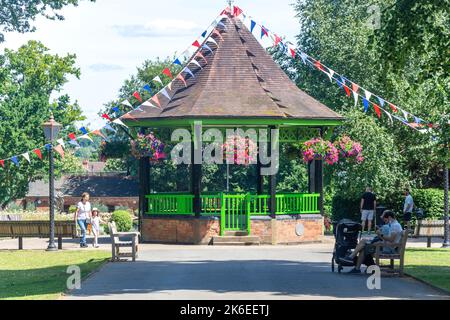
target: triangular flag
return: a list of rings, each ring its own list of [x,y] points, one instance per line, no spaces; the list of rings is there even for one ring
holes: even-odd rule
[[[330,79],[330,82],[332,82],[334,74],[336,74],[334,73],[336,72],[331,69],[329,69],[329,73],[328,71],[327,75]]]
[[[314,63],[314,66],[318,69],[322,71],[324,71],[323,67],[320,61],[318,60],[317,59]]]
[[[355,108],[358,102],[358,95],[359,97],[358,93],[359,87],[357,84],[353,83],[352,84],[352,89],[355,102]]]
[[[159,83],[163,86],[163,83],[160,77],[158,76],[156,76],[153,80],[154,82],[158,82]]]
[[[391,103],[388,103],[391,109],[396,113],[398,112],[398,110],[396,106]]]
[[[393,124],[393,122],[392,115],[390,113],[383,109],[383,110],[388,117],[390,121],[391,124]]]
[[[32,151],[37,155],[40,160],[41,160],[43,159],[41,150],[40,149],[36,149]]]
[[[58,138],[57,143],[63,146],[64,148],[65,146],[65,144],[63,139],[59,139]]]
[[[385,100],[383,98],[379,97],[378,97],[379,102],[381,107],[384,108],[385,102]]]
[[[199,51],[198,53],[197,51],[196,58],[198,56],[202,58],[205,62],[207,65],[207,60],[203,54]]]
[[[405,121],[406,120],[408,120],[408,112],[404,111],[406,110],[401,109],[402,113],[403,113]]]
[[[170,68],[166,68],[163,70],[163,74],[164,74],[170,78],[173,79],[173,76],[170,70],[168,69]]]
[[[293,59],[294,58],[296,57],[296,53],[294,49],[290,48],[290,52]]]
[[[73,133],[71,133],[67,136],[72,140],[76,140],[76,135]]]
[[[92,142],[94,142],[91,137],[87,134],[84,135],[79,137],[79,139],[84,139],[88,140]]]
[[[149,107],[158,108],[150,102],[152,100],[148,100],[144,102],[141,106],[142,108],[142,106]]]
[[[370,101],[370,99],[372,95],[372,93],[366,90],[364,90],[365,92],[365,96],[368,101]]]
[[[87,134],[88,132],[86,128],[85,127],[81,127],[79,130],[84,134]]]
[[[191,70],[187,67],[184,68],[186,69],[182,70],[188,73],[193,77],[191,78],[195,78],[195,76]]]
[[[226,28],[225,24],[223,24],[220,20],[219,22],[217,22],[216,26],[222,26],[225,30]]]
[[[337,79],[335,80],[339,87],[342,89],[344,88],[343,84]]]
[[[107,129],[115,133],[118,131],[112,127],[108,124],[105,124],[104,127],[104,129]]]
[[[194,59],[192,59],[190,63],[194,63],[196,65],[201,69],[203,69],[203,68],[200,63],[196,60]]]
[[[268,36],[268,30],[263,26],[261,26],[261,40],[264,36]]]
[[[217,35],[222,41],[224,40],[220,32],[216,29],[213,31],[213,34]]]
[[[170,91],[172,91],[172,87],[173,81],[169,83],[168,83],[167,87],[168,87]]]
[[[16,156],[13,156],[11,159],[13,163],[17,166],[19,166],[19,162]]]
[[[256,25],[256,22],[252,20],[251,21],[251,30],[250,30],[252,33]]]
[[[369,101],[364,97],[362,97],[363,102],[364,106],[364,112],[368,112],[369,106]]]
[[[161,91],[161,92],[170,102],[171,98],[168,93],[166,89],[167,88],[163,88]]]
[[[184,84],[185,86],[186,88],[187,86],[187,85],[186,81],[182,75],[180,73],[177,77],[177,79],[181,80]]]
[[[127,106],[131,108],[133,108],[133,104],[132,106],[131,103],[127,100],[123,100],[121,104]]]
[[[243,10],[236,6],[234,6],[234,10],[233,15],[237,17],[241,15],[243,12]]]
[[[21,155],[29,162],[27,163],[31,163],[30,157],[28,152]]]
[[[197,40],[193,42],[195,43],[192,44],[192,46],[199,48],[200,48],[200,44]]]
[[[144,90],[150,93],[151,96],[153,93],[150,85],[148,84],[146,84],[143,88]]]
[[[102,117],[103,118],[109,121],[111,121],[111,119],[107,114],[103,114]]]
[[[306,65],[307,61],[307,54],[303,52],[302,53],[301,51],[300,56],[304,64]]]
[[[64,155],[65,155],[64,151],[61,145],[57,145],[59,146],[54,147],[54,150],[59,153],[62,159],[64,159]]]
[[[379,119],[381,118],[381,112],[380,108],[377,104],[373,104],[375,111]]]
[[[414,115],[414,119],[415,123],[420,124],[422,121],[423,123],[423,120],[415,116]]]
[[[120,108],[116,106],[117,107],[112,108],[113,111],[117,114],[121,113],[120,112]]]
[[[207,41],[205,42],[211,42],[215,44],[217,47],[218,45],[218,43],[213,39],[215,38],[209,37]]]
[[[52,147],[52,145],[50,144],[46,144],[45,147],[47,151],[50,151]]]
[[[205,38],[207,34],[207,30],[205,30],[202,34],[201,36],[204,38]]]
[[[114,123],[125,127],[129,127],[125,125],[120,119],[117,119],[112,122]]]
[[[213,53],[213,51],[207,44],[203,44],[203,46],[202,47],[208,50],[212,53]]]
[[[157,94],[155,95],[150,99],[160,108],[161,108],[161,105]]]
[[[344,85],[344,89],[348,97],[352,96],[351,95],[351,91],[350,88],[346,85]]]
[[[274,47],[275,47],[282,42],[282,38],[280,37],[276,34],[274,34]]]
[[[138,101],[142,103],[142,99],[138,91],[137,91],[133,93],[133,95]]]
[[[177,59],[174,59],[176,60],[172,63],[180,66],[182,66],[182,64],[180,60],[179,59],[178,57]]]
[[[4,169],[5,164],[5,160],[0,160],[0,164]]]

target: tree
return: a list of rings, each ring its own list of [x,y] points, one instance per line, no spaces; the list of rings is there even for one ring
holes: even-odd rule
[[[67,76],[71,75],[79,77],[80,71],[75,66],[75,55],[61,56],[48,54],[49,49],[39,42],[30,41],[16,51],[7,49],[0,57],[0,152],[2,160],[18,154],[19,166],[14,165],[11,161],[5,161],[5,168],[0,168],[0,207],[4,208],[10,201],[23,197],[27,192],[29,183],[45,175],[45,169],[46,163],[42,164],[36,155],[31,152],[29,156],[33,159],[30,164],[20,155],[37,147],[42,147],[45,143],[41,124],[49,119],[51,111],[54,115],[55,119],[64,126],[61,135],[65,135],[74,130],[73,121],[85,120],[77,103],[72,103],[67,95],[61,95],[51,102],[49,97],[59,92],[67,81]],[[57,160],[57,165],[62,166],[61,162]]]
[[[33,21],[40,15],[52,20],[64,20],[64,17],[57,12],[67,5],[72,5],[77,6],[80,0],[32,0],[34,1],[26,0],[0,0],[0,22],[1,30],[5,32],[16,31],[22,33],[35,31],[36,28],[30,24],[30,20]],[[0,43],[5,40],[4,34],[0,31]],[[88,0],[92,2],[96,0]]]
[[[448,31],[448,6],[437,6],[438,1],[427,0],[422,2],[371,0],[355,2],[350,0],[335,1],[329,0],[298,0],[295,7],[300,23],[300,30],[297,39],[298,45],[302,50],[356,83],[427,121],[435,123],[443,129],[442,116],[449,113],[448,92],[450,92],[448,77],[439,65],[448,60],[448,37],[443,37]],[[356,188],[361,188],[364,183],[359,179],[353,179],[353,185],[343,183],[342,175],[347,173],[369,178],[364,182],[380,188],[382,198],[388,198],[391,193],[407,184],[413,187],[428,187],[443,183],[440,171],[441,146],[447,145],[436,139],[430,139],[433,135],[422,134],[396,121],[392,125],[384,112],[379,120],[373,109],[364,114],[361,100],[355,109],[353,97],[347,98],[344,91],[338,87],[336,83],[330,84],[328,77],[313,68],[304,65],[301,60],[288,58],[278,50],[273,53],[275,58],[301,89],[344,116],[349,120],[337,133],[347,132],[353,139],[363,141],[366,162],[354,169],[352,164],[344,163],[328,173],[334,175],[327,180],[334,185],[337,195],[345,197],[356,197]],[[421,36],[423,40],[412,40],[408,47],[398,46],[412,30],[404,27],[405,35],[397,35],[395,23],[416,24],[415,12],[410,12],[407,18],[390,17],[391,10],[399,10],[399,14],[407,14],[394,3],[402,3],[399,7],[419,7],[424,16],[413,29],[417,31],[413,37]],[[375,28],[369,23],[371,16],[369,7],[378,4],[382,13],[381,19],[382,31]],[[386,40],[398,39],[395,43],[382,42]],[[421,28],[422,22],[430,27]],[[415,121],[410,117],[409,122]],[[392,26],[385,25],[392,22]],[[421,41],[419,46],[414,45]]]

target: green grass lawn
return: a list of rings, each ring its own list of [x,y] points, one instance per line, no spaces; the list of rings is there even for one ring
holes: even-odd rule
[[[84,278],[107,261],[110,257],[110,252],[106,251],[67,251],[49,252],[37,250],[30,251],[0,251],[0,299],[58,299],[67,289],[66,283],[69,276],[66,272],[69,266],[76,265],[80,267],[81,271],[81,277]]]
[[[446,249],[413,248],[407,250],[405,256],[405,272],[410,275],[411,275],[435,286],[450,292],[450,250]]]

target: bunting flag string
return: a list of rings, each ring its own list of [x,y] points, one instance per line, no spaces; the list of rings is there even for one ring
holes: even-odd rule
[[[387,114],[390,122],[393,122],[393,117],[409,127],[421,132],[423,131],[416,128],[417,126],[422,127],[426,126],[431,129],[434,125],[420,118],[415,116],[381,97],[372,93],[354,82],[347,79],[319,61],[310,56],[298,48],[289,48],[289,51],[283,50],[295,59],[298,55],[305,65],[310,65],[328,76],[332,83],[334,79],[338,85],[345,90],[346,95],[350,97],[352,93],[355,101],[355,108],[358,104],[360,96],[366,113],[368,111],[370,106],[372,105],[378,118],[381,118],[381,111]],[[242,13],[243,17],[243,23],[248,17],[250,20],[250,32],[253,32],[257,25],[261,30],[261,39],[271,33],[270,37],[273,41],[275,46],[282,46],[282,48],[286,49],[289,42],[284,43],[279,36],[269,30],[263,25],[256,22],[253,18]],[[399,117],[392,114],[385,109],[385,104],[389,105],[390,109],[395,113],[401,112],[403,114],[404,118]],[[372,101],[371,100],[372,97],[377,98],[379,105]],[[409,123],[409,118],[414,118],[414,123]],[[359,94],[360,90],[364,95]]]
[[[188,59],[187,62],[175,78],[170,70],[167,66],[162,73],[172,80],[166,87],[159,75],[153,78],[152,82],[161,85],[163,88],[150,99],[144,103],[141,95],[139,91],[135,91],[129,99],[125,99],[118,105],[111,109],[119,117],[114,120],[106,113],[100,116],[108,122],[102,128],[94,130],[90,132],[84,127],[78,128],[82,135],[77,137],[75,132],[68,134],[68,143],[76,147],[80,147],[77,139],[85,139],[94,142],[90,135],[100,136],[103,140],[108,141],[108,137],[101,132],[102,129],[117,132],[109,123],[113,123],[123,127],[129,127],[120,119],[129,119],[137,121],[134,117],[129,114],[130,112],[146,104],[156,108],[151,102],[153,102],[161,108],[161,104],[157,94],[161,94],[170,100],[172,100],[166,88],[171,90],[172,82],[176,79],[181,80],[187,88],[187,82],[181,73],[186,72],[195,78],[194,72],[187,66],[192,63],[202,69],[201,64],[194,58],[199,57],[207,64],[207,60],[200,50],[203,48],[213,53],[213,49],[205,43],[212,43],[218,46],[217,42],[211,35],[215,35],[223,41],[223,37],[217,29],[218,26],[222,26],[226,30],[226,26],[218,18],[222,16],[220,14],[210,25],[212,31],[205,30],[201,36],[205,40],[201,43],[198,39],[194,41],[190,48],[194,47],[197,48],[193,58],[189,48],[183,52],[183,55]],[[31,150],[41,161],[43,158],[42,149],[49,151],[53,148],[64,160],[66,143],[63,139],[58,139],[55,146],[48,144],[41,148]],[[6,161],[11,160],[17,167],[21,166],[18,156],[14,156],[8,159],[4,159],[0,160],[0,166],[4,169]],[[142,89],[147,92],[153,95],[151,84],[146,84]],[[131,109],[120,117],[120,105]],[[173,61],[173,65],[177,65],[183,67],[183,64],[179,57]],[[135,108],[129,100],[133,98],[140,102],[139,106]],[[21,156],[31,163],[29,152],[24,152]],[[243,11],[235,8],[236,15],[241,15]],[[228,7],[227,14],[232,12]]]

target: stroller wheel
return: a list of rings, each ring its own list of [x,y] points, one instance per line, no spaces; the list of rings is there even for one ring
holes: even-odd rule
[[[338,266],[338,273],[342,273],[341,272],[343,269],[342,265],[340,263]]]

